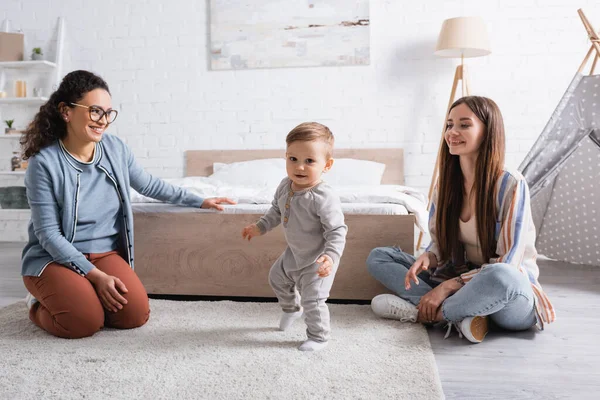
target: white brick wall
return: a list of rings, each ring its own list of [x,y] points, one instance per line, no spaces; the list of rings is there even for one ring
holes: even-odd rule
[[[13,242],[17,241],[24,242],[27,238],[27,226],[31,216],[30,210],[4,210],[0,209],[0,242]]]
[[[582,7],[591,21],[600,29],[600,5],[597,0],[582,0],[575,4],[569,0],[435,1],[371,0],[371,65],[362,67],[296,68],[215,72],[208,69],[209,22],[208,1],[108,0],[93,5],[76,0],[2,0],[0,19],[9,18],[13,26],[27,33],[27,47],[43,46],[53,58],[56,18],[64,15],[66,24],[65,60],[63,72],[78,69],[89,69],[103,76],[111,87],[114,107],[120,110],[119,120],[110,130],[128,142],[141,163],[151,172],[162,177],[182,177],[184,151],[190,149],[283,148],[285,134],[300,121],[317,120],[329,125],[336,136],[337,147],[404,147],[406,152],[406,183],[424,191],[428,189],[446,105],[457,60],[437,58],[432,54],[443,19],[462,15],[481,15],[487,23],[493,47],[491,56],[467,60],[473,93],[493,98],[501,106],[507,129],[507,164],[516,168],[544,126],[587,51],[589,44],[576,10]],[[17,118],[17,128],[22,128],[35,109],[0,107],[1,119]],[[6,142],[0,143],[0,171],[6,160]]]
[[[13,186],[24,186],[24,176],[22,175],[16,175],[0,174],[0,187]]]

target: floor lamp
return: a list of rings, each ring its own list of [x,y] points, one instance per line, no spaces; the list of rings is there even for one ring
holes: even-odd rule
[[[450,107],[455,100],[458,85],[461,80],[461,90],[462,96],[466,96],[470,95],[470,88],[468,76],[464,62],[464,58],[481,57],[491,53],[487,31],[483,20],[479,17],[459,17],[444,20],[438,39],[435,52],[436,56],[451,58],[461,58],[461,63],[456,68],[448,105],[444,119],[441,142],[440,143],[428,194],[428,210],[431,204],[431,199],[433,190],[438,173],[441,150],[444,145],[444,135],[446,124],[446,117]],[[420,232],[417,244],[417,251],[420,249],[423,233],[424,232]]]

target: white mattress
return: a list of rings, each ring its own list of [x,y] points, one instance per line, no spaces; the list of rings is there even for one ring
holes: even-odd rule
[[[406,207],[402,205],[385,203],[381,204],[367,203],[342,203],[342,209],[345,214],[358,214],[362,215],[366,214],[381,215],[408,215],[409,213]],[[134,212],[149,213],[154,213],[158,212],[165,213],[213,213],[219,211],[201,209],[161,203],[134,203],[132,206]],[[230,214],[264,214],[270,206],[270,204],[240,204],[236,205],[224,205],[225,210],[221,213]]]
[[[417,190],[412,188],[398,185],[376,185],[372,186],[342,186],[334,187],[340,198],[344,212],[354,214],[384,214],[405,215],[409,213],[416,215],[416,224],[422,230],[426,231],[428,217],[426,196]],[[250,187],[230,186],[213,180],[209,177],[186,177],[186,178],[166,180],[171,184],[181,187],[204,198],[213,197],[227,197],[237,201],[237,205],[226,209],[226,213],[253,213],[260,214],[265,212],[271,204],[276,188],[272,187]],[[135,210],[150,210],[143,207],[155,204],[156,200],[147,198],[132,190],[131,199]],[[167,206],[163,208],[152,209],[167,212],[191,212],[187,207]],[[200,209],[195,212],[205,212]]]

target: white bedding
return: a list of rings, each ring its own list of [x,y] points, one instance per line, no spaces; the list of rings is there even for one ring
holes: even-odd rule
[[[426,196],[417,190],[409,187],[397,185],[379,185],[375,186],[343,186],[339,187],[333,186],[339,195],[345,212],[375,214],[406,214],[406,211],[415,214],[417,226],[422,230],[426,229],[428,216],[426,210],[427,200]],[[238,202],[237,210],[232,212],[243,212],[247,211],[264,212],[272,202],[276,187],[234,187],[226,185],[209,177],[188,177],[176,179],[165,179],[171,184],[185,188],[204,198],[211,197],[228,197]],[[155,203],[159,201],[145,197],[132,190],[131,195],[131,203]]]
[[[398,204],[348,203],[342,203],[342,209],[345,214],[398,215],[407,215],[410,213],[405,206]],[[204,213],[219,212],[215,210],[198,209],[169,204],[152,202],[153,203],[136,203],[132,205],[134,211],[143,212],[167,212],[171,213],[191,212],[189,211]],[[242,203],[235,205],[224,205],[224,209],[221,213],[230,214],[264,214],[269,208],[271,204],[248,204]]]

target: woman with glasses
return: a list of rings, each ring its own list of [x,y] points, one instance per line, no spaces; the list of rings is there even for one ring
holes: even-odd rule
[[[78,338],[90,336],[105,326],[123,329],[139,327],[148,320],[150,310],[146,291],[134,271],[134,249],[133,218],[129,194],[130,186],[145,196],[176,204],[222,210],[221,203],[234,203],[226,198],[203,199],[154,177],[144,171],[122,140],[104,132],[119,114],[112,107],[109,87],[102,78],[88,71],[74,71],[65,76],[59,87],[42,107],[28,127],[21,141],[24,159],[30,159],[24,182],[32,215],[28,230],[29,240],[22,253],[22,274],[28,293],[29,318],[38,326],[53,335],[65,338]]]

